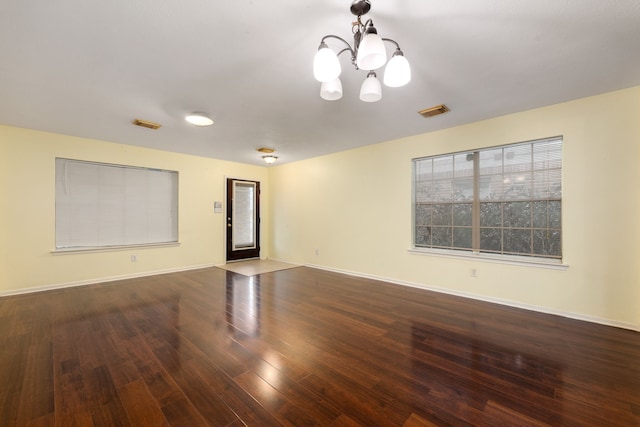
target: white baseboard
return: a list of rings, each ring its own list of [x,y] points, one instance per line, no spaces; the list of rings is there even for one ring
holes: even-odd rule
[[[609,326],[636,331],[640,332],[640,325],[631,323],[618,321],[610,319],[553,309],[551,308],[532,305],[515,301],[508,300],[463,292],[418,283],[403,281],[395,279],[328,267],[319,265],[305,264],[309,267],[359,277],[382,281],[394,284],[405,286],[472,299],[497,304],[548,314]]]
[[[308,267],[359,277],[382,281],[394,284],[427,290],[487,302],[558,316],[640,332],[640,325],[603,318],[532,305],[514,301],[490,297],[447,289],[418,283],[403,281],[391,278],[356,272],[319,265],[306,264]],[[135,278],[214,267],[219,264],[206,264],[193,266],[116,276],[88,280],[68,283],[47,285],[0,292],[0,297],[25,294],[103,283]]]
[[[219,264],[204,264],[206,265],[201,265],[175,268],[123,275],[107,277],[67,283],[46,285],[0,292],[0,297],[33,293],[81,286],[103,283],[135,278],[152,276],[177,272],[213,267],[217,266]]]

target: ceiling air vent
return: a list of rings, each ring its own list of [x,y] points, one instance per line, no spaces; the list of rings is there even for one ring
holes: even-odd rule
[[[446,105],[442,104],[436,106],[425,109],[422,110],[418,112],[422,117],[428,118],[433,116],[442,114],[447,112],[450,111],[448,107]]]
[[[151,129],[156,130],[162,126],[160,124],[144,120],[139,119],[135,119],[132,123],[135,125]]]

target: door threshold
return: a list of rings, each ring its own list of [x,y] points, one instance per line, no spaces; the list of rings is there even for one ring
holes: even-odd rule
[[[240,262],[247,261],[256,260],[260,260],[260,258],[258,257],[254,257],[252,258],[248,258],[232,260],[227,260],[226,263],[227,264]]]

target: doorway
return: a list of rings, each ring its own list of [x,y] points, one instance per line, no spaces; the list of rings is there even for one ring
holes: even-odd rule
[[[259,207],[260,191],[260,183],[256,181],[242,180],[227,178],[227,209],[226,258],[227,262],[260,257],[260,211]]]

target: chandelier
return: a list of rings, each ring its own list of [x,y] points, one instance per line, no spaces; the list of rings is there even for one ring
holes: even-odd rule
[[[344,39],[335,35],[326,35],[322,38],[317,52],[314,58],[314,76],[318,81],[322,82],[320,95],[323,99],[333,101],[342,98],[342,84],[339,78],[341,67],[338,56],[345,52],[349,52],[351,56],[351,62],[357,71],[359,69],[369,71],[360,89],[360,100],[367,102],[376,102],[382,98],[381,84],[377,77],[376,70],[386,64],[383,81],[387,87],[398,87],[403,86],[411,80],[411,72],[410,67],[398,43],[393,40],[379,36],[371,18],[362,23],[362,16],[368,13],[371,7],[370,0],[353,0],[350,9],[352,14],[358,17],[352,24],[353,40],[353,47]],[[326,43],[326,39],[335,39],[347,45],[336,54]],[[387,63],[387,55],[384,41],[395,45],[395,50],[391,58]]]

